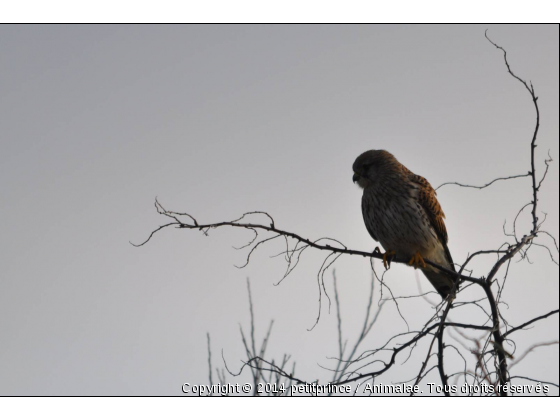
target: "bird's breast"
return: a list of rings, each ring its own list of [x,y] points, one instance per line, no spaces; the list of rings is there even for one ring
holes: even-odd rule
[[[402,189],[392,188],[388,185],[381,185],[376,188],[365,188],[362,200],[362,210],[364,221],[368,230],[373,237],[378,239],[386,251],[390,250],[407,257],[419,252],[423,255],[431,254],[437,247],[441,245],[427,215],[411,189]]]

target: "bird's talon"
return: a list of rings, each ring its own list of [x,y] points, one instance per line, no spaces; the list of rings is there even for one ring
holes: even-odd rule
[[[390,268],[391,258],[389,258],[393,256],[397,253],[394,251],[388,251],[384,253],[383,254],[383,263],[386,270]]]
[[[414,254],[408,263],[408,265],[413,266],[417,269],[421,266],[422,268],[426,268],[427,266],[419,252],[416,252],[416,254]]]

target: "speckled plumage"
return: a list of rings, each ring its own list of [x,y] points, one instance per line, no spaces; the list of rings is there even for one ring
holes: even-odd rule
[[[390,153],[383,150],[370,150],[360,155],[353,164],[354,176],[353,180],[363,188],[362,213],[366,227],[373,239],[381,243],[385,251],[394,251],[397,257],[409,259],[417,253],[426,258],[440,265],[454,270],[453,261],[447,245],[448,238],[444,220],[445,216],[437,199],[435,191],[426,179],[411,172]],[[453,279],[448,275],[428,265],[422,271],[442,297],[446,297],[453,285]]]

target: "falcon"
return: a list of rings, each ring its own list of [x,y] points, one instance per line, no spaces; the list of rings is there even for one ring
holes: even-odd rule
[[[367,229],[372,238],[381,244],[385,250],[383,260],[385,267],[392,256],[410,260],[408,264],[420,269],[444,300],[452,290],[454,283],[453,276],[426,264],[424,258],[455,271],[453,261],[447,245],[448,237],[444,221],[445,215],[436,197],[436,192],[425,178],[415,174],[405,167],[390,153],[384,150],[370,150],[361,154],[353,164],[353,181],[363,189],[362,204],[362,214]]]

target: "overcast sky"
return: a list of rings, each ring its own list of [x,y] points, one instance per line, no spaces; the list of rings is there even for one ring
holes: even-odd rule
[[[310,332],[318,311],[317,271],[325,255],[309,250],[299,267],[280,286],[273,286],[284,275],[284,261],[268,257],[282,250],[281,242],[257,249],[248,268],[238,270],[247,253],[232,249],[249,241],[248,231],[212,230],[207,238],[197,231],[164,230],[143,248],[133,248],[128,241],[139,242],[164,221],[154,210],[154,197],[171,210],[190,212],[202,223],[238,218],[245,211],[264,210],[275,216],[277,226],[314,239],[328,235],[353,248],[370,252],[376,245],[363,226],[360,189],[351,183],[353,159],[367,149],[387,149],[410,169],[437,186],[449,180],[480,185],[495,178],[529,171],[529,145],[534,125],[534,109],[526,90],[506,73],[501,54],[484,39],[485,26],[264,26],[0,26],[0,287],[0,395],[180,395],[183,382],[208,384],[206,333],[211,333],[214,365],[222,368],[221,350],[232,369],[239,369],[244,355],[238,324],[249,325],[245,278],[251,278],[258,337],[262,337],[271,318],[275,320],[267,355],[273,359],[291,353],[299,377],[325,382],[332,376],[317,365],[335,367],[328,357],[337,356],[336,317],[324,304],[320,323]],[[540,194],[539,210],[549,213],[545,228],[558,238],[559,26],[489,26],[490,37],[507,49],[514,72],[534,83],[543,117],[537,150],[538,170],[541,175],[547,150],[555,160]],[[519,208],[531,200],[529,177],[478,190],[444,186],[437,195],[447,216],[450,249],[456,262],[463,262],[469,252],[499,247]],[[544,248],[532,248],[531,261],[512,264],[504,297],[503,315],[513,326],[558,307],[558,269]],[[367,259],[348,256],[336,263],[345,335],[351,342],[360,329],[367,302],[370,272]],[[558,383],[559,377],[558,345],[535,350],[512,373]],[[374,348],[407,328],[392,304],[387,304],[362,350]],[[534,343],[559,339],[557,315],[516,336],[519,353]],[[394,265],[385,278],[397,296],[418,293],[414,269]],[[433,311],[422,299],[403,300],[399,307],[413,329],[422,327]],[[408,380],[418,372],[424,352],[420,347],[416,356],[379,379],[384,383]],[[453,319],[458,322],[484,322],[480,311],[464,310]],[[483,258],[473,265],[476,275],[486,275],[493,258]],[[517,232],[526,232],[531,223],[527,215],[520,217]],[[435,371],[424,382],[440,382]],[[420,275],[423,290],[431,290],[428,281]],[[461,363],[456,355],[449,355],[449,364]],[[327,275],[326,286],[332,293],[332,276]]]

